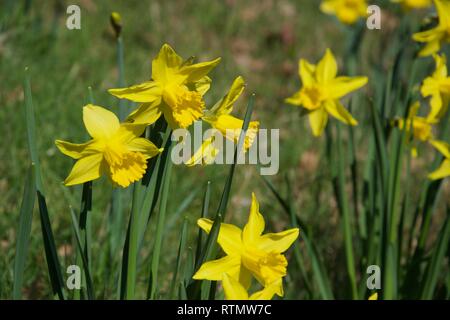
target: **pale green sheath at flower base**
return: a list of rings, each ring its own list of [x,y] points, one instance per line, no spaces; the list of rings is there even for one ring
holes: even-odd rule
[[[271,287],[274,293],[283,297],[283,289],[282,278],[286,276],[287,260],[283,254],[293,243],[298,238],[299,232],[299,228],[294,228],[278,233],[274,233],[262,234],[265,227],[265,222],[263,217],[259,211],[259,205],[255,195],[256,194],[252,194],[252,201],[248,221],[243,230],[231,224],[221,223],[218,238],[218,243],[227,255],[222,258],[204,263],[192,278],[199,280],[203,279],[215,281],[222,281],[225,274],[239,283],[246,291],[250,287],[252,276],[265,288]],[[213,221],[203,218],[198,220],[198,225],[205,231],[209,233],[213,225]],[[233,287],[233,281],[230,282],[228,288]]]

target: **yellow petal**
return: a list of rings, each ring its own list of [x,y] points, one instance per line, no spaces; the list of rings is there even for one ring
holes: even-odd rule
[[[449,159],[445,159],[442,163],[439,168],[428,175],[428,178],[432,180],[436,180],[444,178],[448,176],[450,176],[450,161]]]
[[[280,293],[281,297],[283,295],[282,284],[282,280],[280,279],[268,285],[263,289],[257,292],[256,292],[250,296],[249,300],[271,300],[275,294]],[[281,292],[280,289],[280,284],[281,286]]]
[[[300,59],[299,62],[299,70],[298,70],[302,83],[303,86],[310,86],[314,84],[316,80],[315,81],[315,76],[316,66],[303,59]]]
[[[241,237],[242,233],[241,229],[231,224],[221,223],[220,227],[217,241],[226,254],[235,255],[240,253],[242,249],[242,241]],[[202,218],[197,221],[198,226],[206,232],[209,233],[214,222],[208,219]]]
[[[203,96],[206,94],[206,93],[210,88],[212,80],[207,76],[204,77],[194,83],[194,89]]]
[[[91,137],[101,139],[109,139],[120,129],[120,124],[118,119],[115,114],[108,110],[104,108],[90,104],[83,107],[83,119],[85,126]]]
[[[223,287],[226,300],[248,300],[248,294],[245,288],[238,281],[231,277],[226,274],[224,274],[222,282]]]
[[[73,167],[69,175],[64,182],[65,185],[68,186],[80,184],[97,179],[101,176],[101,167],[103,156],[101,153],[97,153],[82,158],[78,160]]]
[[[209,111],[216,116],[219,116],[223,114],[229,114],[232,110],[234,104],[239,97],[242,93],[245,87],[245,83],[242,77],[240,76],[233,81],[233,83],[228,93]]]
[[[194,154],[186,163],[186,165],[190,167],[192,166],[201,164],[202,165],[208,165],[213,163],[218,153],[219,153],[219,149],[215,147],[214,142],[214,136],[211,136],[211,137],[205,140],[200,147]]]
[[[295,241],[299,235],[299,228],[293,228],[291,229],[277,233],[269,233],[262,235],[258,241],[258,248],[264,251],[269,252],[284,253]]]
[[[313,135],[317,137],[321,135],[323,131],[326,126],[328,119],[328,115],[325,109],[326,108],[320,108],[309,112],[309,120]]]
[[[433,140],[429,142],[445,157],[449,159],[450,159],[450,144],[449,144],[446,142],[437,140]]]
[[[368,299],[369,300],[378,300],[378,293],[376,292],[372,294]]]
[[[176,75],[180,68],[183,63],[183,59],[176,53],[170,45],[164,44],[161,48],[156,58],[152,62],[152,79],[163,84],[175,79]]]
[[[438,14],[439,18],[439,25],[445,28],[449,29],[450,27],[450,1],[446,0],[435,0],[436,10]]]
[[[285,101],[286,103],[298,106],[302,105],[302,94],[300,90],[293,95],[292,96],[285,99]]]
[[[433,54],[439,51],[441,47],[441,44],[440,39],[436,39],[436,40],[429,41],[424,47],[424,48],[419,51],[418,55],[421,57],[425,57]]]
[[[222,58],[218,58],[216,59],[211,61],[205,62],[189,65],[183,67],[179,70],[179,74],[185,78],[185,82],[189,83],[198,81],[202,78],[206,76],[213,68],[217,66],[221,59]]]
[[[333,54],[330,49],[327,49],[325,54],[321,61],[318,63],[316,71],[316,77],[318,82],[322,84],[324,84],[335,78],[337,74],[337,65],[336,60]]]
[[[228,256],[215,260],[204,263],[196,273],[194,274],[193,279],[200,280],[204,279],[205,280],[218,281],[222,280],[224,274],[226,273],[232,276],[239,273],[240,266],[241,262],[239,256]]]
[[[117,138],[118,136],[120,140],[121,141],[125,143],[134,139],[141,136],[145,131],[147,124],[137,123],[125,123],[121,124],[119,129],[116,134]]]
[[[158,120],[162,113],[159,107],[162,101],[158,100],[153,101],[155,102],[149,103],[143,103],[127,117],[127,121],[134,122],[132,123],[153,124]]]
[[[265,222],[263,217],[259,211],[259,204],[255,194],[252,192],[252,201],[248,221],[244,228],[243,233],[243,239],[244,243],[253,243],[259,239],[265,227]]]
[[[328,97],[331,99],[338,99],[366,85],[368,81],[368,77],[338,77],[333,80],[327,84],[326,89],[327,87]]]
[[[146,159],[151,158],[159,154],[163,151],[163,148],[157,148],[152,142],[147,139],[143,138],[135,138],[127,143],[127,147],[129,151],[138,152],[142,153],[145,157]]]
[[[94,144],[92,140],[82,144],[77,144],[64,141],[60,140],[56,140],[55,143],[58,149],[64,154],[74,159],[79,159],[82,157],[95,152],[92,147]]]
[[[238,143],[240,135],[242,130],[243,124],[243,120],[227,114],[223,114],[218,117],[209,118],[205,117],[202,119],[211,124],[212,127],[216,129],[226,138],[231,141]],[[249,149],[253,143],[259,129],[259,121],[251,121],[245,135],[244,146],[245,152]]]
[[[136,102],[144,103],[148,103],[162,100],[161,99],[162,91],[160,86],[156,82],[152,81],[148,81],[143,83],[125,88],[109,89],[108,92],[118,98],[123,99],[127,99]]]
[[[325,103],[325,105],[326,111],[334,117],[340,121],[346,124],[354,126],[357,125],[357,122],[352,116],[338,100],[334,101],[330,100]]]

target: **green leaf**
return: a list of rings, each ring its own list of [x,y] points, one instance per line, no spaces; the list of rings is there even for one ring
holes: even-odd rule
[[[25,266],[25,262],[28,251],[34,205],[36,192],[35,185],[35,168],[32,164],[29,169],[26,182],[20,210],[19,225],[16,246],[16,251],[14,263],[13,299],[21,299],[22,295],[21,291],[23,282],[23,277]]]

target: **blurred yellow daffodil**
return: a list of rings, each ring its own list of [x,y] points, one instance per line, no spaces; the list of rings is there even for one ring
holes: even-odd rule
[[[226,300],[271,300],[280,286],[282,280],[280,279],[271,284],[270,284],[261,290],[254,293],[249,296],[247,291],[243,285],[238,281],[232,277],[225,273],[223,276],[222,283]]]
[[[211,61],[193,64],[193,59],[183,60],[168,44],[164,44],[161,49],[158,55],[152,62],[152,80],[126,88],[116,89],[110,89],[109,92],[118,98],[122,98],[141,103],[138,109],[131,113],[127,120],[136,123],[153,123],[163,114],[171,129],[180,128],[186,128],[203,115],[203,111],[205,104],[203,100],[203,95],[209,90],[211,79],[206,75],[219,63],[220,58]]]
[[[334,15],[342,22],[346,24],[353,24],[361,18],[367,17],[367,9],[368,5],[366,0],[324,0],[320,6],[321,11],[327,14]]]
[[[431,141],[431,143],[444,157],[444,159],[439,168],[433,172],[428,175],[428,178],[432,180],[436,180],[444,178],[448,176],[450,176],[450,144],[447,143],[443,141],[433,140],[435,141]]]
[[[405,10],[422,9],[430,7],[432,4],[432,0],[391,0],[392,2],[399,3]]]
[[[373,293],[373,294],[369,296],[368,300],[378,300],[378,293],[377,292]]]
[[[230,89],[227,94],[210,109],[204,111],[203,120],[208,123],[223,136],[229,140],[237,144],[242,130],[243,120],[229,114],[233,111],[234,104],[242,93],[245,87],[245,84],[243,78],[239,76],[233,82]],[[189,166],[197,164],[211,164],[219,151],[214,145],[214,140],[210,138],[203,142],[202,146],[196,151],[194,155],[187,164]],[[244,142],[244,152],[250,148],[254,141],[259,129],[259,121],[251,121],[247,130]],[[214,158],[210,157],[214,154]]]
[[[441,46],[444,42],[450,42],[450,0],[434,0],[434,1],[439,18],[439,24],[435,27],[429,30],[421,32],[415,33],[412,38],[417,42],[426,43],[425,47],[419,52],[419,56],[428,56],[439,51]]]
[[[423,83],[421,87],[421,93],[423,97],[431,97],[430,105],[431,109],[429,116],[430,120],[434,120],[439,121],[445,114],[448,108],[450,95],[450,77],[448,77],[448,74],[446,62],[446,56],[443,54],[440,56],[436,54],[433,56],[435,61],[436,67],[435,72],[431,76],[426,78]]]
[[[83,108],[83,120],[86,128],[92,140],[82,144],[77,144],[56,140],[56,145],[62,153],[72,158],[77,160],[69,175],[64,182],[66,186],[79,184],[97,179],[103,174],[108,176],[114,184],[125,188],[133,182],[140,180],[143,176],[147,167],[147,159],[155,156],[160,153],[162,149],[158,149],[153,143],[146,139],[140,137],[145,130],[147,124],[138,124],[126,123],[120,124],[118,118],[111,112],[101,107],[89,104]]]
[[[281,279],[286,275],[287,261],[283,254],[292,244],[297,238],[300,231],[296,228],[291,229],[281,232],[262,235],[265,227],[265,222],[263,217],[259,212],[259,205],[255,195],[256,194],[252,194],[252,202],[248,221],[243,230],[231,224],[221,223],[218,236],[218,242],[226,254],[226,256],[217,260],[207,262],[203,264],[193,277],[195,279],[203,279],[215,281],[221,281],[225,273],[237,281],[247,290],[251,283],[252,275],[256,278],[258,282],[266,288],[276,282],[276,287],[273,289],[277,295],[283,296],[283,288]],[[205,232],[209,233],[213,225],[213,221],[203,218],[198,220],[198,224]]]
[[[364,86],[368,81],[368,77],[355,77],[337,76],[338,69],[336,61],[330,49],[327,49],[325,54],[321,61],[316,65],[311,64],[302,58],[299,62],[299,73],[302,83],[302,88],[292,96],[284,100],[290,104],[304,107],[308,112],[310,125],[314,136],[320,136],[326,126],[329,114],[344,123],[353,126],[357,125],[357,122],[338,100],[351,92]]]
[[[433,138],[432,127],[435,122],[436,121],[432,121],[430,117],[423,117],[417,116],[420,107],[420,103],[416,101],[410,108],[409,113],[407,119],[399,119],[397,122],[398,128],[402,130],[406,129],[408,133],[412,132],[413,138],[423,142],[431,140]],[[417,157],[417,149],[413,141],[411,151],[413,157]]]

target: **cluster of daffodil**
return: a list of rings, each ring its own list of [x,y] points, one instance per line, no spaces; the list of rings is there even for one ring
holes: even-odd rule
[[[439,179],[450,175],[449,145],[444,142],[435,140],[433,134],[433,128],[443,117],[447,111],[450,98],[450,80],[447,69],[447,62],[445,54],[437,54],[444,42],[450,42],[450,0],[434,0],[435,7],[439,18],[439,23],[435,28],[414,34],[413,40],[426,43],[425,47],[419,52],[419,56],[426,56],[433,55],[436,65],[435,72],[424,80],[421,89],[421,93],[424,98],[430,98],[430,110],[426,117],[419,116],[420,102],[415,102],[410,108],[407,118],[393,121],[399,128],[412,134],[413,139],[424,142],[429,142],[445,156],[446,160],[442,163],[441,167],[429,175],[429,179]],[[307,112],[311,129],[314,136],[321,136],[327,124],[329,115],[348,125],[355,126],[357,122],[341,103],[339,99],[352,92],[364,86],[368,81],[368,77],[355,77],[337,76],[338,69],[336,61],[330,49],[327,49],[324,56],[316,66],[303,59],[299,61],[299,74],[302,84],[301,89],[292,96],[286,99],[287,103],[298,106],[302,106]],[[342,22],[346,24],[353,24],[361,18],[366,17],[368,4],[366,0],[324,0],[321,4],[321,10],[326,13],[335,15]],[[429,0],[393,0],[407,9],[419,9],[431,6],[433,2]],[[414,140],[411,146],[412,156],[417,157],[417,150]]]
[[[265,221],[259,210],[259,204],[255,194],[252,194],[252,201],[248,221],[242,230],[236,226],[224,223],[219,226],[218,242],[226,255],[222,258],[204,263],[192,278],[200,280],[222,281],[225,297],[232,300],[270,300],[274,295],[283,296],[283,285],[282,278],[286,276],[287,260],[283,254],[293,243],[297,238],[300,232],[296,227],[282,232],[262,234],[265,228]],[[214,222],[203,218],[198,220],[198,224],[205,232],[209,233]],[[249,296],[248,291],[254,277],[263,289],[254,293]]]
[[[108,176],[115,186],[126,187],[142,178],[147,168],[147,160],[163,151],[143,136],[145,129],[163,116],[171,129],[187,128],[198,120],[204,120],[227,139],[237,142],[244,121],[231,115],[234,104],[245,88],[243,77],[237,77],[226,95],[210,109],[206,108],[203,97],[209,89],[212,81],[207,75],[220,62],[220,58],[208,62],[194,63],[192,58],[184,60],[166,43],[152,62],[152,73],[151,80],[126,88],[108,90],[112,95],[139,103],[138,108],[132,112],[122,124],[111,111],[98,106],[88,105],[83,108],[83,121],[92,140],[82,144],[78,144],[57,140],[56,145],[62,153],[77,160],[65,182],[67,186],[93,181],[103,175]],[[208,138],[187,165],[211,163],[218,152],[212,140]],[[245,137],[244,149],[248,151],[259,128],[259,122],[251,121]]]
[[[321,11],[327,14],[334,15],[343,23],[348,25],[352,25],[358,22],[359,20],[368,16],[368,10],[369,2],[366,0],[323,0],[320,6]],[[432,4],[432,0],[390,0],[394,3],[398,3],[407,11],[415,9],[422,9],[430,7]],[[425,39],[431,39],[429,35],[426,34],[421,36]],[[425,40],[422,42],[428,42],[432,40]],[[445,5],[444,3],[439,5]]]

